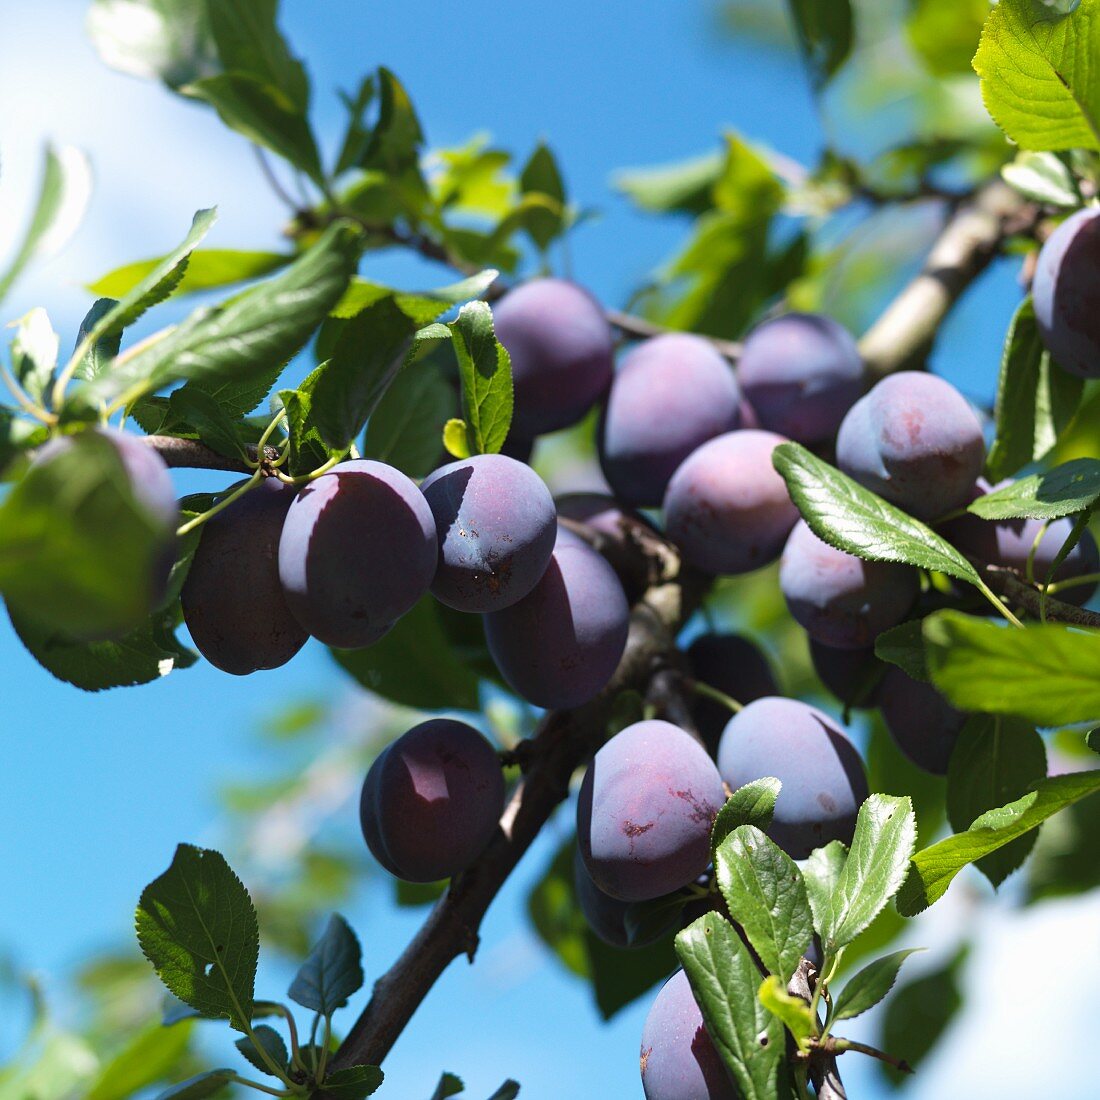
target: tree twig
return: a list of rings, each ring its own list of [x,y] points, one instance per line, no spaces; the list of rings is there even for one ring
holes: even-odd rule
[[[141,441],[156,451],[169,467],[217,470],[232,472],[252,473],[252,469],[241,460],[223,455],[197,440],[184,439],[165,435],[140,436]],[[273,463],[279,458],[279,450],[275,446],[264,447],[263,461]],[[257,458],[257,451],[254,445],[245,448],[254,462]]]
[[[982,572],[986,582],[995,593],[1018,605],[1037,617],[1041,617],[1043,600],[1040,591],[1020,579],[1011,569],[994,566],[985,566]],[[1048,596],[1045,601],[1045,619],[1051,621],[1100,629],[1100,614]]]
[[[906,286],[859,341],[870,382],[896,371],[920,365],[930,351],[941,324],[963,293],[998,255],[1006,238],[1016,233],[1033,231],[1042,212],[997,179],[983,186],[970,201],[959,204],[935,242],[920,273]]]
[[[595,700],[575,710],[552,712],[544,718],[531,744],[525,773],[488,848],[472,867],[456,878],[394,965],[376,982],[369,1003],[348,1034],[334,1060],[334,1067],[380,1063],[425,996],[452,960],[464,954],[472,959],[478,944],[478,930],[486,910],[557,806],[567,797],[572,773],[592,755],[603,739],[614,700],[624,689],[643,689],[674,643],[677,630],[698,604],[707,583],[706,579],[674,570],[648,590],[633,610],[625,654],[611,681]]]

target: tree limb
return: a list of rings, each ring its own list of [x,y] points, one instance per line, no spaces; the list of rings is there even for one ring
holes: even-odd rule
[[[197,440],[186,439],[163,435],[140,436],[141,441],[155,450],[169,467],[203,469],[250,473],[253,469],[240,460],[225,456]],[[267,446],[264,452],[264,461],[273,463],[279,456],[278,448]],[[255,446],[249,446],[247,450],[254,462],[258,453]]]
[[[557,806],[567,797],[573,772],[592,756],[604,738],[614,700],[624,689],[644,689],[654,673],[662,668],[680,626],[695,609],[709,580],[674,568],[650,588],[633,609],[626,651],[612,680],[596,699],[579,709],[549,713],[540,724],[528,751],[525,774],[502,818],[498,832],[475,864],[456,878],[397,961],[376,983],[369,1003],[348,1034],[334,1060],[334,1067],[380,1063],[419,1005],[451,961],[466,953],[472,960],[478,944],[478,929],[486,910]]]
[[[1043,618],[1045,605],[1045,620],[1100,629],[1100,614],[1048,596],[1044,602],[1039,590],[1024,582],[1010,569],[994,566],[985,566],[983,572],[984,580],[995,593],[1017,604],[1037,618]]]
[[[972,199],[957,206],[933,246],[920,273],[902,290],[859,341],[870,382],[897,371],[919,366],[930,351],[942,322],[963,293],[998,255],[1007,236],[1035,230],[1041,212],[998,179],[983,186]]]

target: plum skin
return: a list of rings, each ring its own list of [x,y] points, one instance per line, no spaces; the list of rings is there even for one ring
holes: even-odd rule
[[[456,610],[483,613],[509,606],[528,594],[540,580],[549,563],[556,537],[556,510],[551,494],[538,474],[525,464],[500,454],[483,454],[444,465],[423,481],[420,488],[431,509],[438,533],[439,563],[430,589],[437,599]]]
[[[287,607],[278,573],[278,548],[285,517],[296,496],[295,488],[269,477],[207,521],[180,595],[184,619],[197,650],[214,666],[235,676],[283,666],[303,647],[308,636]]]
[[[709,633],[695,638],[685,652],[693,676],[701,682],[722,692],[743,705],[760,698],[778,694],[779,689],[768,660],[760,648],[748,638],[740,635]],[[705,746],[713,754],[730,715],[729,709],[721,703],[701,695],[695,695],[691,702],[692,716]]]
[[[579,706],[593,698],[605,687],[617,667],[626,646],[630,611],[621,583],[608,562],[576,536],[559,526],[550,564],[532,591],[513,605],[486,615],[483,620],[488,648],[502,676],[517,694],[536,706],[557,709]]]
[[[816,444],[833,439],[845,414],[862,394],[863,364],[853,337],[843,326],[830,318],[816,314],[790,313],[759,324],[745,339],[738,365],[738,380],[762,427],[805,444]]]
[[[863,649],[869,647],[880,633],[902,622],[919,595],[919,581],[916,571],[904,565],[866,561],[830,546],[818,538],[804,521],[800,520],[790,534],[780,561],[779,584],[791,614],[815,641],[839,649]]]
[[[679,969],[662,987],[652,1005],[643,1026],[640,1053],[640,1070],[646,1100],[736,1100],[738,1094],[708,1033],[685,971]]]
[[[710,574],[737,574],[751,571],[778,559],[789,532],[798,518],[798,511],[791,501],[785,483],[772,464],[772,451],[786,439],[774,433],[756,430],[740,430],[716,437],[696,449],[675,471],[664,497],[665,525],[668,538],[679,547],[687,564]]]
[[[1096,305],[1100,298],[1100,211],[1094,208],[1085,208],[1074,213],[1053,232],[1041,248],[1032,285],[1035,315],[1041,338],[1056,364],[1066,371],[1086,379],[1100,378],[1100,319]]]
[[[916,766],[934,775],[946,775],[951,755],[968,716],[952,707],[930,684],[912,679],[900,667],[890,666],[881,681],[876,697],[885,725],[899,749]]]
[[[288,512],[279,545],[279,571],[288,607],[303,628],[328,646],[358,648],[377,642],[400,616],[409,610],[428,589],[434,576],[438,557],[436,528],[430,507],[417,486],[401,472],[378,461],[356,460],[344,463],[304,486]]]
[[[645,901],[668,894],[688,884],[704,872],[710,860],[710,829],[725,800],[720,774],[700,744],[682,729],[662,720],[647,720],[628,726],[599,749],[586,772],[580,788],[577,809],[578,845],[587,870],[596,885],[605,893],[624,901]]]
[[[372,764],[363,785],[360,803],[360,823],[368,847],[383,866],[405,881],[430,882],[451,877],[466,869],[483,851],[497,827],[504,801],[504,780],[499,760],[487,740],[474,728],[452,719],[434,719],[418,724],[389,745]]]
[[[831,647],[810,638],[809,648],[813,668],[824,687],[846,706],[876,707],[878,687],[877,678],[885,665],[876,657],[873,647],[861,649],[843,649]]]
[[[947,381],[925,372],[905,371],[884,378],[851,408],[839,428],[836,449],[837,464],[842,471],[889,502],[921,520],[930,520],[964,504],[984,464],[985,448],[980,420],[964,397]]]
[[[733,789],[763,777],[774,776],[782,783],[768,835],[794,859],[806,859],[813,850],[835,840],[850,844],[859,807],[869,794],[863,762],[849,739],[826,714],[797,700],[769,696],[749,704],[731,718],[719,744],[718,765],[722,779]]]
[[[579,421],[607,390],[613,373],[613,333],[598,302],[579,286],[562,279],[542,278],[529,281],[509,292],[493,309],[496,337],[510,354],[514,389],[513,434],[524,439],[565,428]]]
[[[686,333],[669,333],[644,341],[626,355],[612,381],[598,430],[599,456],[604,476],[618,499],[633,507],[659,507],[669,480],[680,463],[702,443],[741,426],[741,394],[732,368],[707,339]]]

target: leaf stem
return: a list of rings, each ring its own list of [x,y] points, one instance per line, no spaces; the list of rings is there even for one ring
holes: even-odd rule
[[[1059,591],[1063,591],[1083,585],[1094,585],[1100,582],[1100,572],[1095,572],[1064,579],[1060,581],[1053,582],[1045,586],[1046,592],[1055,596]]]
[[[209,509],[180,526],[177,530],[177,537],[182,537],[201,526],[253,488],[263,479],[263,471],[258,468],[248,480]]]
[[[867,1055],[888,1064],[903,1073],[912,1074],[913,1070],[906,1061],[866,1044],[852,1040],[837,1037],[831,1039],[823,1046],[832,1052],[841,1053],[850,1050]]]
[[[980,577],[977,582],[977,586],[979,590],[1004,618],[1015,626],[1023,628],[1023,624],[1005,604],[997,597],[983,580]]]
[[[0,362],[0,377],[2,377],[6,387],[25,413],[49,425],[56,424],[58,419],[56,415],[35,403],[10,373],[5,365]]]
[[[233,1083],[248,1087],[273,1096],[286,1098],[293,1095],[299,1090],[283,1089],[278,1089],[242,1076],[234,1073],[229,1078]]]
[[[269,1009],[283,1018],[286,1022],[289,1034],[292,1064],[304,1072],[306,1068],[302,1059],[298,1032],[295,1018],[287,1006],[279,1002],[258,1001],[256,1007],[263,1007]]]
[[[316,1074],[316,1080],[318,1084],[323,1083],[329,1055],[329,1050],[331,1039],[331,1018],[327,1013],[324,1017],[324,1024],[321,1048],[321,1052],[318,1062]]]
[[[725,693],[704,682],[693,679],[685,679],[684,683],[696,694],[712,700],[729,709],[732,713],[737,714],[743,709],[744,705]]]

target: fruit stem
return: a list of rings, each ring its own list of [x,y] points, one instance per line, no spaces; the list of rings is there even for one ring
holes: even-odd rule
[[[223,510],[257,485],[263,477],[262,469],[257,469],[248,480],[231,493],[204,512],[196,516],[178,528],[176,533],[178,537],[182,537],[204,524],[214,516]]]
[[[694,679],[686,679],[685,684],[694,692],[699,695],[710,699],[728,708],[732,713],[737,714],[742,710],[744,705],[733,698],[708,684]]]

